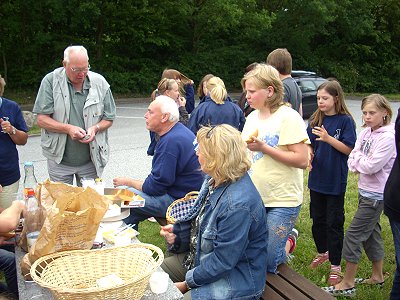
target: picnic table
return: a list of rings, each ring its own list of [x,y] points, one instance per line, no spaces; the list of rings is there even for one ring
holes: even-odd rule
[[[22,300],[40,299],[41,300],[53,300],[55,299],[52,294],[48,289],[42,287],[36,283],[32,281],[25,281],[21,271],[20,262],[26,252],[19,247],[17,245],[15,248],[15,255],[18,281],[19,299]],[[143,297],[142,296],[141,300],[150,300],[154,299],[161,300],[178,300],[183,299],[183,295],[175,286],[173,282],[169,278],[168,288],[167,292],[157,295],[151,292],[149,285],[147,287]],[[164,272],[159,266],[157,271]]]

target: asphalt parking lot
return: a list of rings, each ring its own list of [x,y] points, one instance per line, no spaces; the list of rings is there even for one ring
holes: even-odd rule
[[[147,156],[146,151],[150,140],[148,132],[145,127],[144,115],[147,109],[148,102],[142,101],[133,102],[119,100],[117,103],[117,117],[113,125],[109,130],[109,141],[111,148],[110,161],[106,167],[102,177],[105,183],[106,187],[111,187],[113,178],[117,176],[127,176],[142,179],[146,177],[151,167],[151,157]],[[24,173],[23,166],[23,161],[34,161],[35,173],[38,181],[41,182],[48,178],[46,160],[41,153],[40,140],[40,136],[31,136],[25,146],[18,146],[22,178],[20,188],[21,191]],[[359,100],[347,100],[347,105],[356,121],[357,125],[357,132],[361,131],[361,112]],[[394,114],[393,122],[400,106],[400,102],[393,102],[392,107]]]

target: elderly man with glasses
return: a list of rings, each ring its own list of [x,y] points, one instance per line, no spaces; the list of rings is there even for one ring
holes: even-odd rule
[[[156,145],[150,173],[144,181],[139,179],[121,176],[113,179],[114,186],[122,188],[127,188],[145,199],[145,206],[140,208],[131,208],[129,217],[124,220],[127,224],[135,224],[133,228],[138,229],[138,223],[150,217],[156,217],[161,224],[164,220],[160,220],[166,217],[166,212],[170,204],[175,200],[184,197],[188,192],[200,190],[203,180],[203,175],[200,169],[200,165],[196,155],[196,149],[197,143],[195,139],[195,135],[185,126],[179,122],[179,112],[175,100],[165,95],[161,95],[151,102],[145,115],[144,116],[147,129],[156,133],[160,138]]]
[[[108,83],[101,75],[90,71],[89,59],[87,51],[83,46],[68,46],[64,52],[63,67],[58,68],[45,76],[41,83],[33,110],[37,115],[37,123],[42,128],[41,143],[43,154],[47,159],[49,176],[52,181],[73,184],[74,176],[77,186],[81,185],[80,179],[84,177],[93,178],[100,177],[109,158],[109,150],[107,129],[112,126],[116,111],[115,102]]]

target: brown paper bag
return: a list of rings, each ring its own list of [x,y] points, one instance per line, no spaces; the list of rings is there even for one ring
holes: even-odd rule
[[[48,180],[40,185],[38,201],[45,211],[46,216],[38,238],[35,244],[31,247],[28,257],[31,264],[39,258],[45,255],[61,251],[91,248],[99,226],[99,224],[107,210],[109,201],[94,190],[90,188],[85,189],[64,184],[51,182]]]

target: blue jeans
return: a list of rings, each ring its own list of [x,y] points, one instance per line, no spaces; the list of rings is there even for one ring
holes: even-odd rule
[[[390,300],[396,300],[400,299],[400,222],[397,221],[393,219],[389,218],[390,223],[393,236],[396,255],[396,270],[393,281],[393,284],[390,296]]]
[[[8,291],[18,296],[18,289],[16,269],[15,256],[16,255],[12,252],[8,251],[4,249],[0,249],[0,271],[4,272],[5,277],[7,285],[6,287],[3,283],[0,286],[0,292]]]
[[[295,207],[266,207],[267,218],[268,240],[267,270],[267,272],[272,273],[276,273],[278,265],[286,261],[286,254],[285,247],[288,237],[295,225],[301,206],[301,205]]]
[[[138,231],[138,226],[139,222],[145,220],[150,217],[157,217],[166,218],[166,212],[170,204],[176,199],[167,194],[159,196],[150,196],[138,190],[131,187],[122,186],[118,188],[126,188],[134,193],[139,195],[145,199],[145,203],[144,207],[136,208],[130,208],[130,214],[127,218],[123,219],[126,224],[135,224],[134,228]]]

